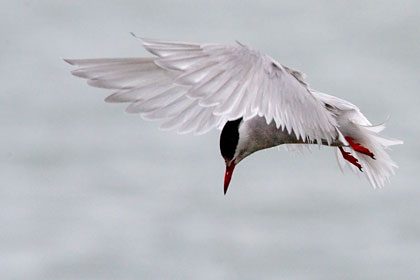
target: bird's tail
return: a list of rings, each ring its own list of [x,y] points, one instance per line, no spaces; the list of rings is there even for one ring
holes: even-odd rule
[[[358,124],[354,122],[346,123],[345,133],[343,130],[343,133],[349,145],[345,147],[340,147],[336,149],[337,156],[337,160],[341,169],[347,164],[350,166],[353,171],[358,172],[358,168],[363,172],[374,188],[378,188],[383,186],[398,167],[396,163],[391,159],[386,150],[388,150],[390,146],[401,144],[404,142],[403,141],[385,137],[379,134],[386,126],[383,124],[375,126],[369,125],[367,126]]]

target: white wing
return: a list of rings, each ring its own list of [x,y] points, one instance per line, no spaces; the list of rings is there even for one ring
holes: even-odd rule
[[[88,83],[92,86],[119,90],[105,100],[111,102],[130,102],[126,112],[141,114],[146,119],[163,119],[162,129],[174,129],[181,133],[193,132],[198,134],[206,132],[215,127],[222,127],[227,121],[242,117],[246,120],[258,115],[266,118],[267,124],[274,120],[278,127],[285,129],[290,133],[294,132],[298,138],[321,142],[321,138],[330,141],[338,137],[337,126],[333,113],[327,109],[325,103],[314,94],[303,79],[302,74],[280,64],[270,57],[241,44],[232,46],[208,44],[204,45],[142,39],[144,47],[157,57],[150,58],[65,60],[69,63],[80,67],[72,74],[89,79]]]

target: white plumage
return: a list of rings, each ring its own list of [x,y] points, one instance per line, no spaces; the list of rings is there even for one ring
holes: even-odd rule
[[[384,126],[372,126],[355,105],[341,99],[310,89],[302,73],[282,65],[270,57],[240,43],[230,46],[215,44],[199,44],[161,41],[142,38],[143,46],[156,57],[146,58],[78,59],[79,60],[66,59],[66,62],[79,67],[71,73],[76,76],[88,79],[88,85],[117,91],[106,98],[106,102],[128,102],[127,113],[140,113],[143,118],[153,120],[162,120],[161,129],[174,130],[180,133],[188,133],[203,134],[216,127],[222,128],[227,122],[242,118],[245,126],[261,118],[265,119],[265,128],[293,137],[296,143],[312,143],[348,147],[350,143],[343,137],[350,137],[375,154],[376,160],[349,147],[345,149],[359,160],[367,177],[373,186],[382,186],[396,167],[384,149],[391,145],[401,144],[401,141],[384,138],[378,134]],[[242,158],[238,157],[234,159],[234,165],[249,154],[263,148],[286,143],[284,137],[266,145],[250,148]],[[259,139],[242,136],[241,141],[254,141]],[[344,165],[345,160],[338,156],[340,166]],[[350,164],[353,169],[357,170],[354,165]]]

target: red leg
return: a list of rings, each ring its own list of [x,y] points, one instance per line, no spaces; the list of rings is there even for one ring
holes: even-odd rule
[[[374,155],[370,150],[365,147],[364,147],[359,143],[355,143],[353,140],[353,138],[346,136],[345,138],[350,145],[354,151],[359,152],[366,155],[370,156],[373,159],[375,159]]]
[[[361,166],[356,158],[352,156],[349,152],[345,152],[343,148],[341,147],[339,147],[340,150],[344,159],[348,161],[357,167],[358,167],[361,172],[363,172],[362,170],[362,166]]]

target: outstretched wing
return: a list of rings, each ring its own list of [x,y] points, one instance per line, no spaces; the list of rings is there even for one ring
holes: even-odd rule
[[[203,45],[188,43],[170,42],[147,39],[142,39],[144,47],[156,57],[147,58],[95,59],[65,60],[69,63],[79,67],[71,73],[77,76],[88,79],[88,83],[93,86],[118,90],[105,99],[109,102],[130,102],[126,112],[141,114],[146,119],[163,119],[162,129],[175,129],[180,133],[193,132],[199,134],[204,133],[215,127],[221,127],[228,121],[242,117],[246,120],[258,115],[265,117],[267,123],[273,121],[280,127],[302,139],[321,143],[321,139],[331,141],[337,137],[336,122],[332,113],[325,107],[325,103],[315,96],[299,72],[283,66],[270,57],[239,43],[233,46],[210,44]]]

